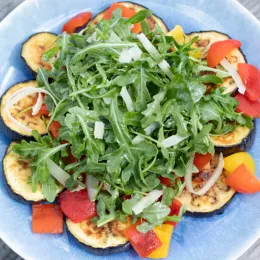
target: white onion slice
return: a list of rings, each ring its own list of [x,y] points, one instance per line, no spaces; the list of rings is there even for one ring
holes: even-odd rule
[[[132,138],[132,143],[133,145],[137,145],[138,144],[144,140],[144,138],[138,135],[133,139]]]
[[[148,195],[143,198],[132,208],[133,212],[137,215],[139,214],[146,208],[153,204],[159,197],[163,195],[163,191],[161,190],[153,190],[153,191],[148,194]]]
[[[130,48],[128,51],[131,56],[135,61],[140,60],[142,53],[141,49],[136,45],[135,46]]]
[[[29,128],[24,125],[18,121],[13,117],[9,111],[10,108],[19,101],[23,98],[29,95],[33,94],[38,93],[38,94],[43,93],[50,95],[56,106],[57,104],[57,103],[53,96],[46,90],[41,88],[29,87],[21,89],[20,89],[15,92],[7,99],[5,108],[4,109],[4,113],[6,113],[8,117],[16,127],[21,129],[26,132],[31,133],[32,129]]]
[[[161,57],[160,53],[158,51],[148,39],[143,33],[139,34],[137,36],[138,40],[139,39],[143,46],[146,50],[155,60],[159,60]]]
[[[164,148],[167,148],[175,145],[179,143],[185,139],[189,137],[189,135],[187,135],[183,137],[177,134],[175,135],[173,135],[164,140],[161,144]]]
[[[50,159],[48,157],[46,160],[47,165],[49,169],[50,174],[63,186],[65,187],[67,179],[70,178],[71,175],[69,174],[61,168],[55,163]],[[77,188],[72,191],[72,192],[77,191],[79,191],[86,188],[80,185]]]
[[[225,57],[220,63],[231,75],[235,82],[238,88],[238,92],[242,94],[244,94],[246,90],[246,88],[242,81],[240,76],[237,71],[235,67],[231,64],[229,62]]]
[[[153,122],[153,123],[144,129],[146,135],[151,135],[152,132],[160,126],[161,125],[157,122]]]
[[[98,188],[99,182],[95,177],[91,175],[87,175],[86,181],[86,185],[89,198],[91,201],[95,201],[96,199],[96,197],[98,193],[99,187]]]
[[[128,49],[123,49],[119,57],[118,62],[121,63],[130,63],[132,61],[132,57],[129,52]]]
[[[103,139],[104,134],[104,130],[105,126],[103,122],[99,121],[97,121],[95,122],[94,133],[94,137],[97,139]]]
[[[219,161],[217,166],[211,177],[210,177],[208,181],[199,191],[195,191],[193,188],[192,179],[192,171],[193,165],[194,155],[191,157],[187,165],[185,177],[185,181],[186,187],[189,192],[200,196],[206,194],[209,189],[216,183],[220,176],[223,170],[224,164],[223,154],[221,152],[219,156]]]
[[[162,60],[158,65],[161,69],[167,76],[167,77],[171,79],[173,78],[173,74],[169,68],[170,68],[170,67],[169,63],[165,60]]]
[[[40,110],[43,103],[43,99],[41,94],[38,94],[38,96],[36,104],[33,106],[32,111],[32,115],[34,116],[38,114]]]
[[[134,105],[131,97],[128,91],[127,90],[126,86],[123,86],[121,90],[120,94],[124,101],[129,112],[130,111],[134,111]]]

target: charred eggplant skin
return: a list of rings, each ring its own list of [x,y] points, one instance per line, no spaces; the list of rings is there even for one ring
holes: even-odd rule
[[[217,153],[221,153],[222,152],[224,156],[228,156],[235,153],[240,152],[244,152],[249,150],[254,143],[256,134],[256,124],[254,119],[254,128],[251,129],[247,137],[243,139],[241,143],[235,145],[227,146],[215,146],[215,150]]]
[[[196,218],[200,218],[207,217],[205,218],[212,217],[218,215],[222,215],[229,206],[232,201],[234,198],[236,194],[236,192],[229,201],[225,203],[226,204],[219,209],[209,212],[193,212],[187,211],[185,212],[185,216],[190,217]]]
[[[66,224],[66,228],[68,235],[69,233],[69,239],[81,246],[84,249],[90,253],[99,256],[103,256],[110,255],[118,253],[121,253],[130,250],[132,247],[130,243],[128,242],[122,245],[114,247],[102,248],[95,248],[87,245],[81,242],[71,233]]]

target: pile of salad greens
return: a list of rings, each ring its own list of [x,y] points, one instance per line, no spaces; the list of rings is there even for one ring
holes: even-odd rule
[[[46,95],[44,101],[51,112],[50,122],[46,120],[47,128],[55,120],[61,124],[58,138],[54,139],[51,135],[40,136],[37,131],[33,131],[34,141],[24,141],[14,146],[13,150],[31,162],[32,175],[29,180],[34,191],[41,183],[43,192],[48,201],[53,202],[56,196],[57,184],[55,178],[50,173],[48,161],[52,161],[71,175],[66,182],[66,189],[73,190],[79,185],[84,185],[84,175],[93,175],[98,181],[96,199],[98,216],[94,221],[100,226],[115,219],[124,220],[129,214],[135,219],[142,217],[147,221],[137,227],[139,231],[145,232],[167,220],[178,222],[185,210],[184,206],[179,216],[169,216],[172,200],[181,193],[185,186],[181,179],[186,173],[186,166],[191,156],[195,153],[204,154],[208,152],[214,155],[214,147],[209,135],[221,135],[229,132],[239,125],[252,128],[252,119],[235,112],[238,102],[228,94],[223,94],[224,88],[218,88],[207,94],[205,83],[222,85],[222,78],[229,74],[221,68],[215,69],[207,67],[206,61],[198,60],[190,54],[200,50],[194,50],[192,44],[197,41],[197,37],[180,44],[171,36],[166,36],[158,26],[154,31],[150,31],[144,19],[152,13],[146,10],[138,13],[129,19],[121,18],[121,10],[117,9],[110,20],[103,20],[95,27],[89,26],[77,33],[69,35],[65,33],[59,36],[54,46],[43,55],[43,59],[52,64],[52,71],[39,69],[37,77],[38,86],[49,91],[52,97]],[[164,190],[162,199],[145,208],[140,214],[135,215],[131,208],[148,193],[155,190]],[[149,52],[137,35],[131,32],[131,25],[141,21],[142,31],[158,52]],[[122,53],[134,47],[142,51],[139,59],[122,60]],[[104,123],[104,138],[95,138],[94,131],[96,122]],[[62,159],[68,156],[69,149],[78,162],[65,165]],[[171,179],[172,186],[165,188],[160,182],[160,176]],[[167,75],[159,64],[165,60],[169,65]],[[202,73],[205,71],[214,71],[214,75]],[[125,195],[133,195],[130,199],[124,201]],[[52,102],[55,98],[57,105]],[[194,172],[198,171],[194,165]]]

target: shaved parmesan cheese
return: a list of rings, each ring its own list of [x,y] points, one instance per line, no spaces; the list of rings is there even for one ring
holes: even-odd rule
[[[246,90],[246,88],[242,81],[240,76],[237,71],[235,67],[232,66],[232,63],[231,65],[225,57],[220,63],[231,75],[235,82],[238,88],[238,92],[242,94],[244,94]]]
[[[132,144],[135,145],[137,145],[138,144],[144,140],[144,138],[138,135],[132,140]]]
[[[124,101],[129,112],[130,111],[134,111],[134,107],[133,102],[129,93],[127,90],[126,86],[123,86],[121,90],[120,94]]]
[[[104,127],[105,127],[104,123],[100,121],[96,121],[95,123],[94,132],[94,137],[98,139],[103,139],[104,133]]]
[[[139,39],[143,46],[146,50],[151,56],[153,58],[156,60],[160,60],[161,56],[159,52],[158,51],[148,39],[143,33],[139,34],[137,36],[138,40]]]
[[[148,195],[143,198],[132,208],[133,212],[137,215],[141,213],[143,210],[151,205],[163,195],[163,191],[161,190],[153,190],[153,191],[148,194]]]
[[[164,140],[161,144],[164,148],[166,148],[177,145],[179,143],[188,137],[190,136],[188,135],[183,137],[177,134],[175,135],[173,135]]]
[[[128,51],[131,56],[135,61],[140,60],[142,53],[141,49],[136,45],[135,46],[129,49]]]
[[[90,201],[95,201],[96,199],[96,197],[98,193],[99,189],[98,184],[99,186],[99,182],[94,176],[90,175],[87,175],[86,181],[86,185],[88,194]]]
[[[163,61],[158,64],[158,65],[161,69],[167,76],[167,77],[171,79],[173,78],[173,74],[169,68],[170,68],[170,67],[169,63],[165,60],[161,60]]]
[[[120,55],[118,61],[120,63],[130,63],[132,61],[132,57],[127,49],[123,49],[123,50]]]

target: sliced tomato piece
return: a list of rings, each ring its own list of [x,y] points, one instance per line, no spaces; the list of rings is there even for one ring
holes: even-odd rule
[[[213,156],[209,153],[206,153],[205,155],[197,153],[196,152],[194,159],[194,164],[198,169],[200,171],[211,161],[212,157]]]
[[[90,12],[84,12],[77,15],[71,19],[65,24],[64,25],[62,29],[62,32],[67,32],[69,34],[75,32],[76,28],[77,28],[86,24],[92,17],[92,13]]]
[[[239,104],[236,111],[255,118],[259,118],[260,116],[260,102],[258,101],[252,101],[248,100],[245,96],[241,94],[237,94],[235,97],[235,98],[239,103]]]
[[[168,178],[167,178],[160,176],[159,178],[161,183],[166,186],[171,186],[172,184],[170,179]]]
[[[50,125],[49,129],[52,135],[55,139],[58,138],[59,130],[59,129],[61,126],[59,122],[54,120]]]
[[[260,97],[260,74],[258,69],[254,66],[249,64],[243,63],[244,64],[240,63],[238,65],[238,71],[241,78],[246,88],[245,95],[250,101],[257,101]]]
[[[87,190],[84,189],[80,191],[71,192],[67,190],[61,193],[58,198],[59,204],[62,211],[69,219],[75,223],[78,223],[90,218],[91,218],[97,215],[96,210],[96,206],[95,202],[90,201],[88,195]]]
[[[216,67],[229,53],[237,48],[241,47],[241,42],[237,40],[233,40],[229,39],[229,40],[220,41],[213,43],[210,47],[208,52],[207,57],[208,66],[212,67]]]
[[[50,113],[48,109],[47,108],[46,104],[42,104],[42,105],[37,115],[41,116],[39,117],[44,116],[49,116]]]
[[[63,233],[63,215],[59,205],[51,204],[40,204],[36,205],[32,205],[32,230],[34,233],[38,233],[45,234],[43,233],[52,234],[58,234]]]
[[[119,8],[122,10],[122,17],[124,18],[128,18],[132,17],[132,16],[137,13],[135,11],[124,6],[118,3],[113,3],[107,10],[103,18],[107,20],[111,19],[112,15],[112,12]],[[141,27],[140,23],[136,23],[138,24],[134,24],[133,28],[131,30],[135,33],[140,33],[141,31]]]
[[[251,193],[255,193],[260,191],[260,183],[259,181],[254,174],[252,174],[245,164],[241,164],[241,165],[237,167],[234,171],[227,176],[226,183],[232,188],[238,192],[247,194]]]
[[[145,258],[153,252],[158,248],[162,246],[162,243],[153,230],[151,230],[144,234],[140,232],[135,227],[141,223],[139,220],[137,223],[131,226],[123,231],[124,235],[128,238],[131,244],[139,256]]]
[[[169,215],[170,216],[174,216],[174,215],[178,216],[180,212],[181,206],[182,208],[182,203],[175,199],[174,199],[171,206],[170,207],[171,211]],[[165,224],[169,224],[173,226],[176,226],[178,223],[170,221],[166,221]]]

